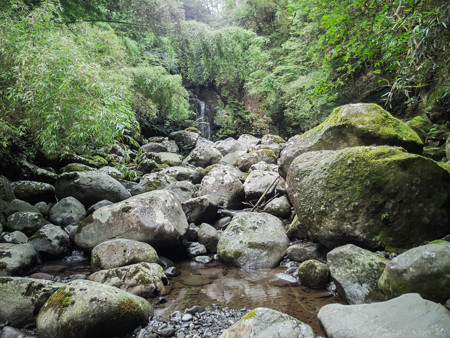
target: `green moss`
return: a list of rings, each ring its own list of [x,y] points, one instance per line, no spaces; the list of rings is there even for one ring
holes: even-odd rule
[[[210,173],[213,169],[218,168],[219,166],[218,164],[214,164],[209,166],[205,168],[204,168],[202,172],[203,176],[205,176]]]
[[[12,278],[4,277],[0,277],[0,284],[6,284],[12,281],[14,280]]]
[[[161,185],[161,179],[159,177],[155,177],[152,181],[149,181],[144,185],[147,191],[157,190]]]
[[[266,249],[267,245],[264,243],[252,242],[250,242],[247,244],[248,248],[257,249]]]
[[[70,172],[85,171],[90,171],[94,170],[94,169],[86,165],[77,163],[70,163],[61,169],[61,172],[64,173]]]
[[[191,132],[201,135],[201,131],[198,129],[194,127],[189,127],[184,130],[190,132]]]
[[[116,306],[117,314],[118,318],[128,318],[132,319],[136,317],[136,315],[141,315],[141,309],[138,303],[134,300],[128,297],[124,299],[119,301]]]
[[[250,311],[240,319],[244,320],[249,320],[255,317],[256,315],[256,311],[254,310],[252,310]]]
[[[125,213],[131,210],[133,208],[130,206],[125,206],[121,208],[121,211]]]
[[[66,291],[64,286],[63,288],[58,289],[52,296],[51,295],[45,304],[44,307],[45,310],[49,309],[53,309],[60,316],[65,308],[73,304],[74,300],[72,299],[72,295],[71,293]]]
[[[435,240],[428,243],[430,244],[450,244],[450,242],[442,239],[438,239],[440,240]]]
[[[99,256],[94,254],[94,255],[91,256],[91,265],[94,270],[98,270],[101,269],[101,260]]]
[[[242,254],[243,253],[237,250],[235,250],[232,252],[232,256],[234,259],[238,259]]]

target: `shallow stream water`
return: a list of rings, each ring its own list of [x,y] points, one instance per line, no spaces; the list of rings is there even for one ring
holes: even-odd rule
[[[246,270],[224,266],[218,261],[214,261],[208,264],[202,264],[190,261],[183,261],[175,265],[181,275],[170,278],[170,284],[166,286],[165,304],[156,305],[155,316],[169,320],[171,313],[178,310],[183,311],[187,308],[197,305],[204,307],[216,305],[221,308],[226,307],[234,309],[264,307],[268,307],[288,314],[306,323],[312,327],[316,335],[326,336],[318,323],[317,314],[322,306],[333,303],[344,303],[340,296],[334,296],[326,290],[312,290],[293,281],[285,281],[293,276],[284,275],[286,268],[281,266],[273,269],[261,270]],[[90,274],[90,263],[88,259],[75,255],[59,261],[48,262],[40,267],[38,271],[59,276],[63,280],[72,274]]]

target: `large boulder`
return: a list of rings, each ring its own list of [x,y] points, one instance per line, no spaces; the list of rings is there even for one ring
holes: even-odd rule
[[[315,336],[311,327],[295,318],[275,310],[267,308],[256,308],[245,315],[237,322],[223,332],[220,338],[265,338],[269,337],[288,338],[296,337],[299,338],[314,338]]]
[[[176,195],[180,200],[183,203],[188,200],[192,198],[193,198],[197,191],[197,187],[192,183],[189,181],[179,181],[172,183],[164,189],[170,191]]]
[[[24,181],[17,181],[12,184],[14,190],[14,194],[17,199],[20,199],[33,204],[41,201],[50,202],[55,202],[55,187],[51,184],[40,182],[22,180]]]
[[[112,239],[99,244],[92,249],[91,256],[91,265],[94,270],[109,269],[142,262],[154,263],[158,262],[158,255],[155,249],[149,244],[128,239]]]
[[[59,175],[56,187],[56,191],[58,198],[62,198],[72,196],[88,207],[102,200],[108,200],[112,202],[118,202],[130,197],[131,195],[120,182],[106,174],[98,171],[86,171],[82,172],[72,172]]]
[[[374,104],[358,103],[360,104],[350,104],[339,107],[335,109],[326,121],[302,135],[297,135],[289,139],[285,147],[280,156],[280,174],[284,177],[286,177],[289,167],[295,158],[302,154],[310,151],[325,150],[337,150],[349,147],[376,145],[387,145],[403,147],[411,152],[420,153],[423,143],[419,136],[406,124],[394,117],[378,105]]]
[[[225,156],[231,153],[240,153],[241,155],[247,152],[248,150],[248,146],[242,142],[238,141],[231,137],[228,138],[224,140],[218,141],[215,144],[216,149],[220,151],[223,156]]]
[[[9,276],[18,275],[24,273],[37,263],[38,257],[38,253],[31,244],[16,244],[2,243],[0,246],[0,276]]]
[[[191,198],[183,202],[182,205],[183,210],[189,223],[199,224],[203,222],[213,222],[217,215],[218,207],[216,198],[212,196],[208,195],[204,195],[199,197]]]
[[[178,181],[182,181],[187,180],[191,181],[196,184],[200,182],[203,176],[201,168],[190,167],[180,166],[175,166],[171,167],[165,168],[159,172],[165,174],[172,177]]]
[[[15,277],[0,277],[0,322],[9,322],[9,325],[20,327],[30,324],[34,325],[37,313],[51,295],[64,285],[47,280],[29,278]]]
[[[450,174],[433,161],[418,155],[407,153],[400,148],[383,146],[377,147],[356,147],[335,151],[317,151],[305,153],[296,158],[290,167],[287,178],[289,198],[293,205],[300,222],[311,238],[330,248],[350,243],[373,249],[389,247],[394,248],[409,248],[424,241],[440,238],[450,232]]]
[[[2,208],[2,212],[7,216],[9,216],[17,212],[24,212],[41,213],[39,209],[36,207],[25,201],[23,201],[18,199],[14,199],[8,203]],[[42,203],[46,203],[44,202],[39,202]]]
[[[397,298],[388,301],[377,303],[352,305],[330,304],[321,308],[318,314],[318,318],[328,337],[341,338],[354,337],[352,338],[384,337],[401,338],[406,337],[447,338],[450,331],[450,312],[441,305],[423,299],[417,294],[406,294]]]
[[[336,285],[339,294],[342,298],[346,299],[349,304],[354,304],[369,303],[384,300],[386,299],[382,292],[378,289],[378,281],[386,265],[387,260],[378,256],[371,252],[351,244],[333,249],[327,255],[327,263],[330,269],[331,275]]]
[[[3,176],[0,175],[0,200],[11,201],[15,198],[13,188],[11,184],[7,178]]]
[[[221,160],[222,156],[221,152],[215,148],[215,146],[213,142],[206,140],[200,137],[195,147],[183,161],[183,164],[187,165],[189,164],[198,167],[202,167],[204,168],[210,165],[218,163]]]
[[[214,168],[202,179],[198,194],[198,196],[210,195],[210,197],[214,200],[216,205],[223,208],[232,208],[237,207],[240,205],[243,195],[243,185],[237,175],[233,171],[226,166],[219,166]]]
[[[269,268],[276,266],[285,254],[289,243],[282,222],[277,217],[264,213],[251,213],[244,212],[236,215],[221,236],[217,246],[217,251],[220,259],[226,263],[231,265],[250,269]]]
[[[251,166],[257,163],[262,161],[271,164],[277,164],[277,157],[273,151],[269,149],[259,149],[261,150],[256,150],[249,153],[245,154],[238,158],[234,165],[242,171],[245,172],[249,170]]]
[[[298,273],[299,281],[304,285],[310,288],[315,289],[324,289],[327,285],[330,279],[330,270],[326,264],[316,260],[312,259],[303,262],[298,268]]]
[[[11,232],[14,231],[20,231],[24,233],[29,236],[33,234],[37,231],[43,226],[48,223],[44,218],[41,213],[31,212],[15,212],[7,218],[6,229]]]
[[[40,311],[36,322],[40,338],[50,338],[95,337],[103,337],[122,336],[128,333],[140,325],[147,325],[149,316],[153,314],[152,305],[144,299],[114,287],[86,280],[77,280],[68,283],[57,291],[49,298]]]
[[[436,241],[436,243],[432,243],[411,249],[397,256],[387,264],[378,282],[379,288],[390,298],[396,297],[402,294],[412,292],[421,294],[422,297],[438,301],[443,303],[450,298],[450,243],[443,241]]]
[[[63,198],[52,207],[49,212],[49,219],[52,223],[63,226],[66,226],[72,223],[76,223],[80,221],[86,215],[86,211],[82,203],[70,195],[69,197]]]
[[[124,238],[131,239],[148,243],[157,248],[179,244],[188,227],[187,221],[179,200],[173,193],[161,190],[157,190],[135,196],[124,201],[100,208],[83,220],[79,227],[75,236],[75,241],[78,246],[86,250],[91,250],[97,245],[107,240],[118,238]]]
[[[183,153],[185,153],[193,149],[194,148],[199,137],[199,134],[193,132],[185,131],[175,131],[177,132],[173,132],[169,135],[169,139],[171,139],[175,141],[180,148]]]
[[[244,183],[244,192],[246,200],[257,199],[270,187],[272,188],[266,194],[271,194],[275,191],[277,184],[273,184],[280,174],[268,171],[254,170],[249,174]]]
[[[171,176],[165,173],[161,172],[156,172],[144,175],[140,180],[139,184],[132,188],[132,194],[134,195],[155,190],[162,190],[166,188],[171,184],[177,182],[177,180]]]
[[[46,224],[33,235],[29,238],[29,242],[38,252],[58,256],[64,255],[70,253],[70,248],[71,242],[69,236],[69,234],[60,227],[52,224]]]
[[[164,285],[169,283],[163,269],[159,264],[143,262],[139,263],[95,272],[88,277],[89,280],[116,287],[120,289],[144,298],[153,298],[157,296],[166,294]]]

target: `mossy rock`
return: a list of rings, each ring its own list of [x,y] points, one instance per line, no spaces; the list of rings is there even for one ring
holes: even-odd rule
[[[304,262],[299,266],[298,270],[298,274],[300,282],[304,285],[309,287],[313,289],[324,289],[328,283],[330,279],[330,273],[329,269],[327,265],[319,261],[311,259]]]
[[[251,166],[257,163],[262,161],[271,164],[277,164],[277,157],[273,151],[269,149],[260,149],[241,156],[234,164],[238,168],[243,172],[247,172]]]
[[[309,152],[297,157],[290,167],[287,179],[289,197],[302,224],[311,239],[316,240],[328,248],[332,248],[349,243],[353,243],[365,247],[375,249],[390,247],[406,249],[429,240],[441,237],[450,232],[450,175],[434,161],[418,155],[410,154],[400,148],[382,146],[378,147],[356,147],[335,151],[319,151]]]
[[[82,171],[95,171],[96,169],[87,165],[79,163],[71,163],[61,168],[60,172],[63,173],[73,172]]]
[[[98,155],[82,155],[87,161],[89,165],[93,167],[98,168],[108,165],[108,161],[103,157]]]
[[[432,125],[428,119],[424,116],[417,116],[412,119],[406,122],[406,124],[418,134],[422,141],[425,141],[427,133],[431,130],[432,126]]]

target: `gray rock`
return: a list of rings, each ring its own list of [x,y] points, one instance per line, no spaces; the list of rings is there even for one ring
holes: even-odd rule
[[[180,200],[182,203],[188,200],[194,196],[196,192],[196,188],[194,184],[193,184],[189,181],[180,181],[172,183],[170,185],[165,188],[165,190],[170,191],[176,195]]]
[[[15,198],[13,188],[11,184],[7,178],[1,175],[0,176],[0,200],[11,201]]]
[[[238,158],[234,165],[238,168],[243,172],[245,172],[249,170],[251,166],[261,161],[263,161],[269,164],[277,164],[277,157],[274,152],[269,149],[259,149],[261,150],[256,150],[249,153],[245,154]]]
[[[29,236],[33,234],[38,230],[44,225],[48,223],[40,213],[30,212],[16,212],[8,217],[6,225],[6,229],[11,232],[14,231],[20,231],[24,233]]]
[[[166,294],[164,284],[168,284],[168,281],[163,269],[160,265],[153,263],[142,262],[136,264],[110,269],[97,271],[88,276],[88,280],[116,287],[120,289],[144,298],[153,298],[157,296]]]
[[[282,145],[278,144],[259,144],[254,147],[254,150],[258,151],[259,150],[267,149],[272,151],[278,158],[282,149]]]
[[[131,191],[132,195],[137,195],[143,193],[155,190],[162,190],[167,188],[171,184],[177,182],[177,180],[171,176],[161,172],[154,172],[156,173],[145,174],[141,179],[138,185],[135,186]]]
[[[155,153],[162,152],[167,152],[167,147],[161,144],[162,143],[153,142],[149,142],[149,143],[142,145],[141,148],[142,149],[146,152],[151,152]]]
[[[147,324],[149,316],[153,314],[153,309],[150,303],[144,299],[114,287],[86,280],[78,280],[67,283],[65,288],[61,288],[51,296],[41,309],[36,322],[40,337],[44,338],[75,337],[119,336],[127,334],[138,326]]]
[[[369,303],[378,301],[385,300],[385,296],[381,292],[378,287],[378,281],[388,261],[367,250],[363,249],[351,244],[350,244],[333,249],[327,255],[327,263],[330,269],[331,275],[336,285],[339,294],[351,304]]]
[[[0,276],[8,276],[17,275],[25,272],[33,266],[37,262],[38,258],[38,253],[31,244],[14,244],[4,243],[0,245]]]
[[[28,242],[28,238],[23,232],[19,231],[15,231],[10,233],[7,232],[1,233],[0,238],[0,242],[6,243],[17,244],[24,244]]]
[[[102,200],[108,200],[112,202],[118,202],[130,197],[131,195],[120,182],[106,174],[98,171],[87,171],[85,172],[76,172],[66,173],[59,176],[56,187],[56,192],[59,199],[70,196],[71,196],[82,202],[86,208]]]
[[[30,338],[33,337],[29,335],[25,332],[13,327],[9,326],[6,326],[2,329],[0,337],[3,338]]]
[[[13,199],[5,208],[4,210],[3,210],[6,216],[9,216],[16,212],[23,212],[42,213],[36,207],[25,201],[24,201],[17,199]],[[46,202],[41,202],[44,203]]]
[[[181,319],[184,322],[192,321],[193,320],[193,316],[191,314],[187,313],[183,315]]]
[[[211,257],[202,255],[200,256],[198,256],[194,257],[194,261],[198,263],[204,264],[208,264],[212,261]]]
[[[318,260],[322,258],[321,247],[319,244],[310,242],[304,242],[298,243],[289,246],[287,250],[287,254],[288,258],[294,261],[301,262],[312,259]]]
[[[216,149],[220,151],[223,156],[225,156],[229,154],[234,153],[241,155],[247,152],[248,150],[248,146],[243,142],[241,142],[230,137],[224,140],[218,141],[215,144]]]
[[[96,169],[92,167],[85,164],[79,163],[72,163],[68,164],[62,168],[61,167],[60,173],[66,173],[84,171],[96,171]]]
[[[59,256],[67,254],[70,252],[70,248],[71,242],[69,236],[69,234],[58,226],[51,224],[46,224],[40,229],[31,237],[29,238],[29,242],[37,251],[41,253],[45,253],[56,256]]]
[[[167,191],[157,190],[132,197],[126,200],[97,210],[83,220],[79,228],[75,237],[76,244],[81,248],[90,250],[100,243],[113,238],[125,238],[150,243],[154,248],[178,245],[186,232],[188,224],[179,200],[173,193]]]
[[[88,210],[87,211],[87,215],[89,215],[94,212],[94,211],[99,209],[105,206],[107,206],[113,204],[113,202],[106,200],[102,200],[90,206]]]
[[[206,140],[202,138],[198,138],[196,146],[183,161],[184,166],[188,164],[198,167],[202,167],[204,168],[210,165],[218,163],[222,157],[221,152],[214,147],[214,143]]]
[[[237,322],[223,332],[220,338],[265,338],[269,337],[288,338],[296,337],[301,338],[314,338],[315,336],[311,327],[295,318],[283,313],[267,308],[256,308],[245,315]]]
[[[192,257],[203,255],[207,253],[207,250],[205,246],[204,245],[197,242],[194,242],[189,245],[187,249],[188,253],[189,256]]]
[[[157,162],[158,164],[163,165],[165,164],[171,166],[177,166],[181,164],[182,160],[181,156],[175,153],[165,152],[160,152],[156,153],[148,153],[146,154],[147,158],[148,158]]]
[[[50,207],[51,209],[52,204],[49,204],[43,201],[36,203],[34,206],[38,211],[39,212],[45,217],[47,217],[49,213]]]
[[[171,140],[167,139],[169,138],[164,138],[161,143],[167,150],[165,151],[173,153],[179,153],[180,151],[180,150],[176,142],[177,141]]]
[[[157,263],[159,258],[155,249],[150,244],[128,239],[113,239],[101,243],[94,247],[91,253],[91,265],[94,270],[110,269],[123,266],[142,262]]]
[[[66,226],[72,223],[76,223],[86,216],[86,211],[82,203],[73,197],[69,196],[70,197],[63,198],[52,207],[49,212],[49,220],[53,223],[62,226]]]
[[[279,144],[281,145],[286,143],[286,141],[281,137],[277,135],[269,134],[265,134],[261,139],[261,143],[262,145],[275,144]]]
[[[183,202],[182,205],[183,210],[189,223],[193,223],[198,224],[204,222],[211,222],[216,218],[218,207],[216,199],[208,195],[198,197],[189,199]]]
[[[291,215],[291,205],[289,200],[286,195],[282,196],[274,199],[267,204],[264,208],[264,212],[268,213],[281,218],[289,218]]]
[[[47,183],[32,181],[23,181],[17,181],[12,184],[16,198],[23,200],[32,204],[42,201],[49,202],[55,202],[55,187],[52,185]]]
[[[181,149],[183,153],[187,152],[191,150],[195,147],[197,140],[200,136],[196,133],[185,131],[175,131],[177,132],[173,132],[169,135],[169,139],[175,140],[177,144]]]
[[[200,168],[180,166],[173,166],[171,167],[162,169],[160,172],[164,174],[168,175],[172,177],[178,181],[183,181],[187,180],[191,181],[196,184],[201,182],[202,176],[203,178],[202,169]]]
[[[108,175],[117,180],[119,180],[123,178],[123,174],[117,168],[110,166],[104,166],[99,169],[99,172],[102,172]]]
[[[240,152],[232,152],[234,153],[230,153],[222,157],[222,158],[219,162],[219,164],[227,165],[231,166],[244,154]]]
[[[206,223],[201,223],[198,232],[198,239],[199,243],[203,244],[209,252],[214,253],[217,251],[217,246],[219,238],[219,232],[212,226]]]
[[[266,171],[254,170],[248,176],[243,184],[245,197],[248,200],[254,199],[258,199],[264,192],[278,177],[278,173]],[[276,188],[276,185],[273,185],[271,189],[267,192],[268,196],[274,192]]]
[[[302,154],[310,151],[325,150],[337,150],[350,147],[370,145],[386,145],[399,146],[413,152],[419,153],[423,144],[420,138],[411,128],[401,121],[395,118],[390,114],[379,106],[374,104],[357,103],[359,104],[350,104],[336,108],[329,117],[329,118],[320,125],[302,135],[297,135],[289,139],[285,147],[280,156],[280,173],[285,179],[287,174],[289,167],[296,157]]]
[[[399,338],[410,337],[437,338],[447,338],[450,331],[450,312],[441,305],[423,299],[417,294],[406,294],[388,301],[378,303],[353,305],[330,304],[321,308],[318,314],[318,318],[328,337],[343,338],[352,337],[356,338],[379,337]]]
[[[231,170],[230,170],[225,166],[219,166],[214,168],[203,178],[199,189],[198,196],[210,195],[211,198],[215,201],[214,203],[220,207],[227,209],[237,207],[240,205],[243,195],[243,185],[237,175]]]
[[[449,162],[450,160],[450,136],[449,136],[446,141],[445,145],[446,157]]]
[[[250,171],[258,170],[265,171],[278,172],[278,166],[275,164],[269,164],[263,161],[257,162],[259,163],[254,164],[250,167]]]
[[[64,285],[61,283],[56,283],[51,281],[39,279],[16,277],[0,277],[0,322],[7,322],[11,325],[18,327],[22,327],[26,325],[35,323],[37,313],[51,295]]]
[[[405,293],[419,293],[422,297],[438,301],[443,303],[450,298],[450,243],[443,241],[438,241],[411,249],[393,258],[386,266],[378,282],[379,288],[390,298],[396,297]]]
[[[305,153],[294,160],[290,167],[287,179],[289,190],[289,198],[293,205],[301,223],[311,239],[320,243],[329,248],[333,248],[348,243],[358,243],[363,246],[377,250],[384,247],[408,248],[428,240],[439,238],[450,233],[449,213],[450,191],[450,174],[432,160],[406,152],[400,148],[380,146],[378,147],[356,147],[335,151],[313,151]]]
[[[243,134],[238,138],[238,142],[239,142],[249,149],[250,149],[260,143],[261,140],[258,138],[254,136],[247,134]]]
[[[330,279],[330,273],[329,269],[327,265],[319,261],[315,260],[307,260],[302,263],[299,267],[298,272],[299,279],[302,284],[310,288],[315,289],[324,289],[328,283]]]
[[[285,254],[289,241],[286,235],[281,220],[269,214],[263,213],[248,213],[244,212],[236,215],[221,236],[218,243],[217,250],[219,257],[222,261],[231,265],[250,269],[269,268],[276,266]]]

